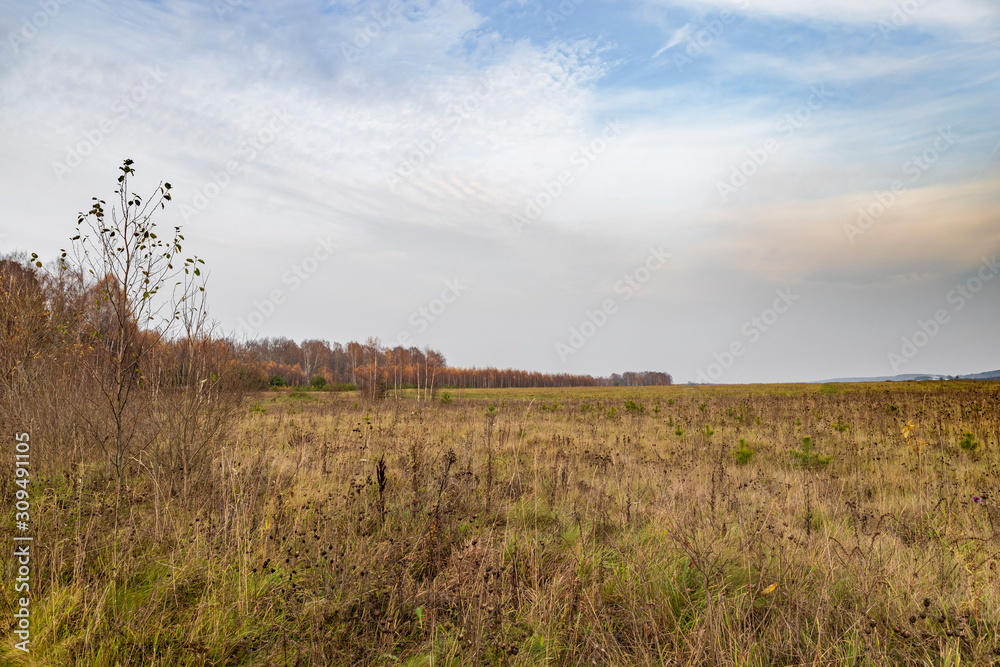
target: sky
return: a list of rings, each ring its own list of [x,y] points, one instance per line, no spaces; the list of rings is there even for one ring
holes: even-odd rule
[[[453,366],[491,366],[603,375],[630,370],[669,371],[677,382],[784,382],[903,373],[958,374],[1000,369],[1000,6],[993,0],[583,0],[260,2],[255,0],[155,1],[5,0],[0,9],[0,254],[21,249],[51,260],[68,244],[78,216],[95,196],[111,201],[122,160],[134,159],[136,192],[147,194],[170,181],[174,199],[154,218],[165,230],[181,225],[188,250],[206,260],[210,309],[221,330],[245,338],[281,336],[344,342],[378,336],[385,345],[431,345]]]

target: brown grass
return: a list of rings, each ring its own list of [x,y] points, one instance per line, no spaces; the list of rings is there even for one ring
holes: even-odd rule
[[[40,464],[32,483],[36,536],[33,652],[25,657],[5,635],[0,662],[30,665],[584,665],[990,665],[1000,660],[1000,456],[1000,384],[953,382],[884,385],[627,388],[492,391],[454,390],[450,405],[398,401],[367,405],[355,394],[272,392],[256,395],[189,496],[156,487],[158,477],[134,466],[118,531],[113,531],[114,478],[97,456],[56,456],[51,451],[90,452],[38,429],[31,437]],[[828,464],[804,465],[789,451],[802,448],[805,435]],[[12,507],[13,475],[6,454],[0,474],[0,496]],[[754,453],[744,466],[733,455],[741,438]],[[967,432],[981,445],[971,452],[958,445]],[[15,570],[8,548],[0,558],[7,574]],[[3,586],[3,602],[13,604],[12,585]]]

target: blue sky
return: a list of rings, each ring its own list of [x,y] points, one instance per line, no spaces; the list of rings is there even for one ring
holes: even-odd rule
[[[0,10],[0,196],[0,252],[22,249],[54,257],[92,196],[109,197],[121,159],[135,159],[140,191],[170,180],[176,196],[160,224],[184,226],[190,247],[209,261],[212,310],[222,329],[250,336],[401,341],[440,348],[453,365],[492,365],[601,374],[626,370],[666,370],[680,381],[786,381],[911,372],[960,373],[1000,368],[1000,282],[989,261],[1000,248],[1000,5],[983,0],[917,1],[674,0],[510,2],[88,2],[7,1]],[[948,318],[935,329],[929,322],[942,310]]]

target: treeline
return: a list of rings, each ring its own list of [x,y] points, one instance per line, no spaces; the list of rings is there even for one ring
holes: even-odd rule
[[[310,339],[299,343],[283,337],[240,342],[213,327],[207,311],[201,258],[182,255],[183,236],[177,226],[171,235],[157,233],[153,215],[171,201],[170,183],[162,183],[146,199],[128,190],[135,171],[131,159],[122,164],[109,216],[105,200],[93,198],[90,211],[80,213],[70,247],[47,269],[34,254],[16,253],[0,259],[0,393],[10,406],[43,388],[69,396],[73,428],[91,428],[90,437],[105,447],[114,467],[120,468],[134,452],[134,438],[159,439],[164,423],[152,424],[153,406],[168,397],[189,401],[187,417],[196,419],[202,403],[218,402],[223,394],[234,404],[242,391],[277,385],[358,388],[371,400],[401,396],[415,388],[417,399],[429,400],[440,387],[499,389],[508,388],[672,385],[671,375],[661,372],[629,372],[603,377],[565,373],[544,373],[513,369],[449,367],[442,352],[426,347],[384,347],[377,338],[343,344]],[[188,470],[191,454],[180,441],[181,470]],[[0,421],[11,418],[13,411],[0,409]]]
[[[667,373],[625,373],[608,377],[489,368],[451,368],[439,350],[383,346],[376,338],[341,345],[312,339],[299,343],[285,338],[239,341],[214,326],[206,308],[204,261],[181,250],[185,241],[179,226],[163,232],[152,219],[171,199],[171,184],[161,182],[147,197],[137,195],[129,186],[135,172],[132,160],[123,161],[111,203],[94,196],[87,211],[80,212],[68,245],[48,267],[35,254],[15,253],[0,258],[0,430],[9,433],[33,424],[32,437],[63,444],[48,450],[58,461],[80,463],[103,459],[118,491],[116,503],[128,494],[131,480],[145,474],[166,497],[191,497],[195,489],[214,484],[212,461],[243,413],[246,392],[281,384],[359,388],[369,400],[411,397],[429,401],[441,387],[504,388],[672,384]]]
[[[563,373],[552,374],[513,369],[449,367],[444,356],[438,351],[428,348],[385,347],[376,339],[370,338],[365,342],[331,343],[321,340],[306,340],[301,343],[285,338],[264,338],[244,344],[247,355],[267,377],[269,383],[301,386],[311,384],[318,386],[334,385],[358,387],[372,394],[398,396],[403,389],[416,389],[419,398],[432,396],[437,387],[470,388],[506,388],[671,385],[673,379],[667,372],[629,372],[603,377]]]
[[[132,317],[124,328],[113,309],[101,306],[106,294],[117,291],[111,277],[89,284],[80,272],[41,272],[21,255],[0,259],[0,305],[6,330],[0,333],[0,364],[6,377],[26,370],[25,360],[69,355],[83,367],[94,365],[102,353],[136,360],[131,372],[142,374],[148,386],[183,386],[188,380],[192,346],[197,346],[198,358],[227,383],[238,382],[247,389],[263,389],[274,385],[332,387],[362,390],[368,398],[401,397],[406,389],[415,390],[418,399],[431,399],[439,388],[525,388],[671,385],[673,377],[663,372],[627,372],[606,377],[565,373],[545,373],[515,369],[449,367],[442,352],[429,348],[384,347],[377,339],[343,344],[317,340],[296,341],[281,337],[241,342],[219,336],[187,335],[183,328],[174,329],[169,336],[140,329]]]

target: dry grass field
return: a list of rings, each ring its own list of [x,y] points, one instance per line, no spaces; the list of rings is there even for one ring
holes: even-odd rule
[[[1000,665],[1000,384],[952,381],[939,383],[506,390],[443,390],[432,403],[411,398],[368,404],[358,394],[284,390],[254,394],[212,455],[211,470],[185,498],[162,487],[137,455],[116,518],[116,487],[107,462],[68,455],[74,445],[33,437],[34,598],[32,652],[15,651],[6,625],[0,663],[12,665],[741,665]],[[12,465],[5,455],[0,486],[4,500],[14,498]],[[8,575],[17,567],[7,547],[0,563]],[[3,587],[4,608],[14,608],[13,587]]]

